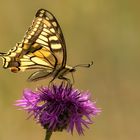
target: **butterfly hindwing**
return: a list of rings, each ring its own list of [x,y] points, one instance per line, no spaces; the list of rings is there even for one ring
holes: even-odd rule
[[[47,70],[49,69],[45,70],[47,69],[41,69],[43,70],[39,70],[33,73],[28,77],[28,81],[35,81],[45,78],[49,77],[51,75],[51,71]]]

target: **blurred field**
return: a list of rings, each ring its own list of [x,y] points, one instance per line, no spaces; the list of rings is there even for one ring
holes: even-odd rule
[[[139,74],[140,70],[140,18],[139,16],[140,10],[139,6],[140,2],[136,0],[119,0],[115,1],[107,0],[97,0],[77,1],[73,0],[69,1],[62,0],[56,1],[47,0],[33,1],[34,0],[26,1],[12,0],[14,1],[2,1],[0,7],[0,39],[1,43],[0,50],[4,52],[12,48],[16,42],[19,42],[30,25],[37,9],[44,8],[52,12],[58,20],[63,30],[67,45],[68,57],[68,63],[72,65],[94,61],[94,66],[90,69],[81,69],[74,75],[76,83],[75,87],[85,90],[89,90],[93,93],[93,97],[97,102],[98,106],[103,110],[100,116],[95,120],[96,124],[91,126],[90,129],[85,131],[85,136],[80,137],[76,134],[73,136],[65,132],[61,133],[54,133],[51,140],[57,140],[61,139],[74,140],[133,140],[140,140],[140,129],[139,125],[140,113],[139,109],[140,105],[140,78]],[[20,99],[23,88],[35,88],[36,86],[48,84],[48,80],[35,83],[30,83],[26,82],[26,79],[31,72],[29,72],[14,74],[7,70],[1,68],[0,71],[0,118],[1,122],[0,129],[0,140],[44,140],[44,130],[39,125],[34,123],[33,119],[26,120],[27,115],[24,111],[20,111],[13,105],[16,99]],[[2,61],[0,61],[1,67],[2,65]]]

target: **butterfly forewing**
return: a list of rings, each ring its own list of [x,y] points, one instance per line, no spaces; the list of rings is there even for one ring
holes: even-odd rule
[[[32,49],[34,42],[36,45],[35,49],[37,46],[41,46],[47,48],[51,52],[54,57],[56,57],[55,64],[56,62],[55,66],[58,65],[60,65],[60,67],[64,67],[66,63],[66,50],[64,38],[60,27],[57,21],[53,15],[49,12],[43,9],[41,9],[37,11],[36,16],[34,20],[32,25],[26,33],[23,42],[26,44],[32,44],[32,45],[28,47],[31,47]]]

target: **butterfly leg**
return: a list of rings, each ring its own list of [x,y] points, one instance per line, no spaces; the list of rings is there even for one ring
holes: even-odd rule
[[[63,76],[60,76],[57,78],[67,82],[67,84],[71,87],[73,85],[70,80],[70,79],[67,78]]]
[[[54,85],[52,83],[55,79],[57,77],[53,77],[51,81],[49,83],[49,87],[52,85],[50,84]]]

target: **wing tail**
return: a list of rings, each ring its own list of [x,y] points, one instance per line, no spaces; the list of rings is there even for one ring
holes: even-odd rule
[[[0,57],[6,56],[7,53],[0,52]]]

